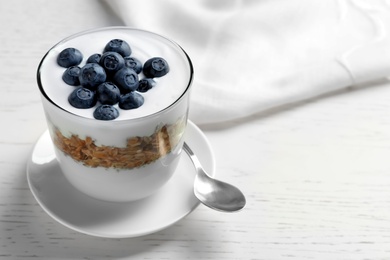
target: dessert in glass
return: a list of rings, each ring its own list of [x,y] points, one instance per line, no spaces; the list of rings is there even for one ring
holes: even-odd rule
[[[160,35],[147,31],[125,27],[108,27],[83,32],[69,37],[58,43],[47,52],[38,67],[37,78],[49,130],[54,146],[57,159],[64,175],[75,188],[92,197],[103,200],[121,202],[138,200],[149,196],[154,193],[168,181],[174,173],[180,159],[188,115],[191,84],[193,77],[193,69],[190,58],[178,44]]]

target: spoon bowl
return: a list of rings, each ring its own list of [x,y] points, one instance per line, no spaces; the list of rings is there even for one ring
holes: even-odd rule
[[[241,210],[246,204],[246,200],[244,194],[236,187],[232,185],[215,179],[211,177],[206,173],[197,157],[188,145],[184,142],[183,147],[184,151],[188,154],[190,158],[196,169],[196,175],[194,183],[194,193],[197,198],[205,205],[213,209],[225,212],[233,212]]]

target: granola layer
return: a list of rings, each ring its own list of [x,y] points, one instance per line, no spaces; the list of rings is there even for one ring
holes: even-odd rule
[[[184,120],[180,120],[172,125],[165,125],[156,128],[153,134],[149,136],[137,136],[128,138],[125,147],[106,146],[104,145],[98,146],[92,138],[87,136],[84,140],[77,135],[73,134],[69,137],[64,136],[58,128],[54,129],[54,136],[53,141],[57,148],[76,161],[91,167],[98,167],[122,169],[128,169],[137,168],[151,163],[168,154],[175,148],[182,138],[184,130]]]

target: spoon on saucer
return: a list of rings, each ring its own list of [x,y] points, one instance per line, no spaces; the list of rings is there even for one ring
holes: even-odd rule
[[[197,198],[205,205],[213,209],[225,212],[232,212],[240,210],[245,206],[246,202],[245,196],[243,194],[238,188],[232,185],[212,178],[206,173],[197,157],[188,145],[184,142],[183,147],[184,151],[188,154],[197,171],[194,184],[194,193]]]

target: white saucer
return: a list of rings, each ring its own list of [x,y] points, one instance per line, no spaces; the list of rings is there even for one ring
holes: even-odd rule
[[[179,165],[171,180],[155,194],[150,197],[136,202],[122,203],[105,202],[91,198],[77,191],[64,177],[55,158],[53,145],[47,130],[39,139],[35,145],[30,159],[27,165],[27,177],[30,189],[41,207],[54,219],[65,226],[82,233],[102,237],[119,238],[140,236],[159,231],[177,222],[195,209],[200,204],[193,194],[193,184],[195,173],[194,167],[186,153],[182,153]],[[202,131],[193,123],[189,121],[185,139],[197,155],[209,174],[214,176],[215,170],[214,156],[210,145]]]

